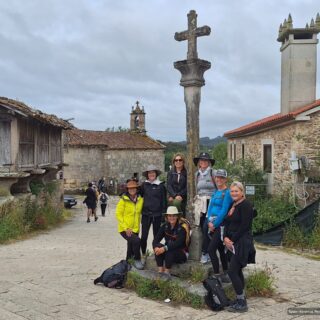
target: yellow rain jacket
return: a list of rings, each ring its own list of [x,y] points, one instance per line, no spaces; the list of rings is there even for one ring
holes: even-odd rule
[[[116,217],[118,221],[118,233],[128,230],[126,229],[131,229],[135,233],[139,233],[140,227],[142,207],[143,205],[143,198],[139,195],[136,203],[130,200],[130,199],[127,195],[123,195],[119,201],[116,208]]]

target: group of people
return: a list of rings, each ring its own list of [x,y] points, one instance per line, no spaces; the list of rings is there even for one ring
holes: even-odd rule
[[[87,207],[87,223],[90,223],[90,217],[92,216],[94,217],[94,221],[98,221],[97,210],[97,206],[100,201],[101,212],[101,216],[105,216],[106,209],[109,198],[108,193],[107,195],[105,185],[104,183],[105,179],[101,178],[98,183],[98,187],[93,183],[92,182],[88,183],[88,187],[85,192],[85,198],[83,202]]]
[[[179,153],[173,157],[172,167],[167,176],[167,186],[159,180],[160,170],[151,164],[143,174],[147,180],[140,186],[136,179],[129,179],[126,184],[126,190],[121,196],[116,209],[116,215],[118,222],[118,231],[127,242],[127,259],[133,259],[134,266],[138,269],[143,269],[147,247],[148,234],[152,224],[153,234],[153,250],[159,273],[169,276],[173,264],[186,262],[188,257],[188,230],[185,226],[185,214],[187,198],[187,174],[184,155]],[[201,226],[203,237],[201,263],[207,263],[211,261],[214,275],[220,278],[222,282],[232,282],[237,298],[235,302],[229,307],[229,311],[242,312],[248,309],[244,291],[245,284],[242,269],[249,263],[253,263],[255,258],[255,252],[252,235],[252,225],[254,210],[250,202],[246,199],[243,185],[239,182],[232,182],[229,189],[227,185],[227,171],[224,169],[212,170],[215,160],[211,158],[208,153],[200,153],[198,157],[194,157],[194,163],[198,168],[195,177],[196,196],[194,200],[195,214],[195,223]],[[222,268],[220,273],[220,259]]]

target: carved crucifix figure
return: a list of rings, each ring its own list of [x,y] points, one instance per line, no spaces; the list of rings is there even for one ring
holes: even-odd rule
[[[187,59],[196,59],[198,58],[197,47],[197,37],[203,36],[210,35],[211,30],[209,26],[205,26],[197,28],[197,15],[195,11],[191,10],[187,16],[188,16],[188,30],[181,32],[176,32],[174,37],[176,41],[181,41],[188,40],[188,46]]]

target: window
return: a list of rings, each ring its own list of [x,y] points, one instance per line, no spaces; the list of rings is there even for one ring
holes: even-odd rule
[[[245,146],[243,142],[242,144],[242,159],[244,159],[245,155]]]
[[[263,170],[267,173],[272,173],[272,145],[270,144],[264,144],[263,147]]]
[[[230,160],[233,160],[233,152],[232,147],[233,145],[234,144],[230,143],[230,155],[229,156]]]
[[[233,146],[234,150],[234,154],[233,161],[236,161],[236,143],[234,143]]]

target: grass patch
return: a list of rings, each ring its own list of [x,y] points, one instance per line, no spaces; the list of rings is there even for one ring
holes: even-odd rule
[[[15,200],[11,200],[6,202],[0,206],[0,244],[5,243],[13,239],[18,239],[24,237],[31,232],[34,232],[40,230],[44,230],[56,225],[63,221],[67,217],[71,215],[60,206],[53,203],[52,198],[47,192],[38,196],[42,198],[40,202],[38,198],[34,199],[30,196],[25,199]]]
[[[127,276],[126,288],[133,290],[141,297],[146,297],[155,300],[163,300],[167,298],[174,302],[191,306],[198,309],[204,307],[204,303],[199,295],[190,293],[185,289],[180,286],[176,281],[165,281],[158,279],[147,279],[141,276],[135,272],[129,272]]]
[[[266,265],[265,268],[260,270],[256,269],[254,271],[250,272],[248,277],[246,280],[246,289],[245,289],[247,297],[271,297],[274,293],[275,292],[274,283],[275,280],[272,274],[270,269]]]
[[[313,250],[320,251],[320,213],[318,213],[315,218],[314,226],[311,232],[307,232],[300,228],[298,224],[294,222],[292,222],[286,226],[284,233],[283,241],[283,245],[288,248],[296,248],[302,250]]]

